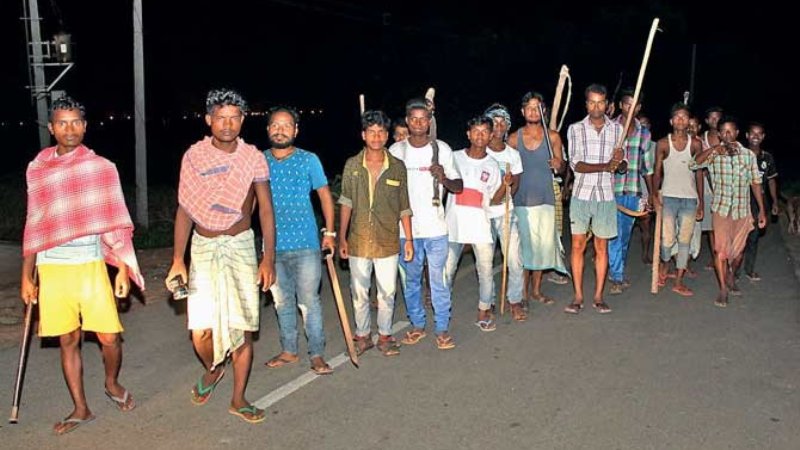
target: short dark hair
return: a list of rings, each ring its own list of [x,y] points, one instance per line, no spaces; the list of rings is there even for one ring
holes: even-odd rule
[[[248,107],[247,103],[240,93],[234,90],[222,88],[224,89],[213,89],[208,92],[206,100],[206,114],[212,114],[215,108],[223,106],[234,106],[239,108],[242,114],[244,114],[248,111]]]
[[[706,109],[705,113],[705,117],[707,117],[711,114],[716,112],[722,114],[720,115],[724,114],[724,109],[718,106],[713,106]]]
[[[729,115],[724,115],[719,121],[717,125],[718,125],[718,130],[722,128],[724,124],[728,123],[732,123],[736,128],[738,131],[739,127],[739,124],[737,119],[733,116]]]
[[[755,127],[759,127],[764,131],[766,131],[766,129],[762,122],[752,121],[748,124],[748,131]]]
[[[49,113],[49,120],[52,121],[55,111],[60,110],[75,110],[79,111],[81,119],[85,120],[85,107],[81,103],[69,96],[65,95],[53,101],[50,108]]]
[[[368,110],[364,112],[361,118],[362,131],[364,131],[368,128],[374,125],[377,125],[383,128],[388,132],[390,129],[391,121],[387,115],[383,111],[379,110]]]
[[[673,117],[677,112],[682,110],[686,112],[691,119],[693,116],[688,106],[682,102],[678,102],[674,104],[673,104],[670,111],[670,117]]]
[[[489,131],[493,131],[493,119],[485,115],[479,115],[474,117],[467,121],[467,131],[476,126],[484,125],[488,126]]]
[[[584,94],[586,99],[588,99],[589,94],[592,93],[600,94],[607,97],[607,90],[605,86],[597,83],[593,83],[586,87]]]
[[[274,115],[281,112],[289,114],[294,122],[295,126],[298,126],[300,117],[297,111],[293,108],[289,106],[283,105],[279,105],[270,107],[267,113],[267,122],[269,125],[272,121]]]
[[[619,94],[620,103],[625,96],[629,96],[632,100],[635,94],[635,90],[633,88],[627,87],[629,88],[622,89]],[[638,103],[642,105],[644,98],[644,92],[640,90],[639,94]]]
[[[541,93],[534,91],[530,91],[523,95],[521,102],[521,107],[525,108],[525,105],[533,99],[537,99],[539,101],[543,108],[546,106],[545,102],[544,97]]]
[[[407,117],[412,110],[422,109],[428,111],[427,103],[426,103],[425,99],[417,97],[418,98],[413,98],[408,101],[405,106],[406,115]]]

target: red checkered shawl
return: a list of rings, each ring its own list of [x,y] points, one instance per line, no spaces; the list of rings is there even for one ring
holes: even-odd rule
[[[195,223],[209,230],[220,231],[227,230],[243,218],[242,206],[253,183],[269,181],[269,172],[265,157],[255,146],[245,143],[242,139],[238,139],[236,151],[228,153],[213,146],[211,137],[206,137],[189,148],[183,157],[181,166],[178,199],[179,203]]]
[[[71,152],[60,157],[55,156],[56,147],[44,148],[29,165],[26,173],[27,187],[27,213],[23,242],[23,256],[31,255],[88,235],[100,235],[105,262],[118,267],[121,263],[127,265],[129,276],[140,288],[144,289],[144,281],[139,268],[132,242],[133,224],[126,206],[115,165],[82,145]]]

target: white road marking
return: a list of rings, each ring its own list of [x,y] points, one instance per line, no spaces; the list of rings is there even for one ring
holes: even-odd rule
[[[257,408],[266,409],[322,376],[309,371],[290,381],[270,392],[253,403]],[[349,361],[349,357],[346,352],[343,352],[328,361],[328,364],[334,369]],[[407,321],[397,321],[392,328],[392,334],[396,334],[406,328],[411,324]],[[457,280],[471,272],[462,268],[455,278]],[[499,273],[503,265],[499,265],[493,269],[493,274]],[[377,342],[378,336],[373,336],[373,341]],[[473,267],[471,264],[464,267]]]

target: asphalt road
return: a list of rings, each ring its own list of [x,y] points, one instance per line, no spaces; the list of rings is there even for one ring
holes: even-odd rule
[[[458,347],[449,351],[436,350],[431,334],[416,346],[403,347],[398,358],[385,358],[374,350],[362,356],[359,370],[344,362],[331,377],[309,377],[308,361],[279,369],[265,369],[263,362],[280,351],[272,305],[262,310],[262,330],[255,345],[255,362],[248,390],[249,400],[269,405],[267,422],[252,426],[227,413],[232,377],[228,374],[206,406],[194,407],[189,400],[190,388],[202,370],[193,353],[180,303],[158,302],[124,314],[125,357],[121,380],[133,393],[139,406],[130,413],[119,413],[103,396],[102,364],[96,343],[84,343],[86,392],[97,420],[61,438],[53,435],[50,427],[73,407],[61,375],[58,347],[42,347],[37,338],[31,348],[19,425],[0,424],[0,446],[4,449],[69,449],[73,448],[158,449],[266,448],[385,449],[433,448],[450,449],[800,449],[800,341],[798,283],[779,233],[770,233],[761,241],[759,270],[764,280],[759,283],[741,282],[744,297],[733,297],[727,310],[713,306],[716,285],[711,272],[700,269],[698,279],[687,281],[697,294],[688,300],[666,290],[655,297],[649,293],[649,268],[639,262],[638,241],[635,237],[628,264],[633,286],[620,296],[606,296],[614,312],[603,316],[588,308],[576,317],[561,312],[571,298],[571,286],[545,285],[546,293],[557,298],[557,305],[534,305],[529,322],[519,324],[502,317],[496,331],[486,334],[473,325],[477,304],[477,281],[467,254],[454,289],[453,333]],[[344,347],[327,279],[323,285],[328,358],[340,361]],[[3,384],[0,404],[10,407],[17,348],[0,349]],[[398,330],[406,323],[400,294],[395,319]],[[586,292],[593,290],[592,265],[586,264]],[[349,299],[346,273],[342,273],[344,296]]]

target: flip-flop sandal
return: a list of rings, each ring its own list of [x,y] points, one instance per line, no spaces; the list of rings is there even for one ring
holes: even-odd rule
[[[752,282],[762,281],[761,280],[761,278],[759,274],[754,272],[753,273],[747,274],[744,275]]]
[[[690,297],[694,295],[693,291],[688,288],[689,287],[683,286],[673,286],[672,291],[682,296],[686,297]]]
[[[550,305],[555,303],[555,300],[543,294],[538,296],[533,296],[533,299],[538,302],[545,305]]]
[[[603,314],[611,313],[612,311],[610,307],[605,303],[603,302],[599,302],[601,303],[593,303],[593,307],[598,313]]]
[[[366,352],[374,347],[374,344],[372,340],[371,334],[366,336],[355,336],[353,339],[356,348],[356,352],[357,356],[360,356]]]
[[[491,318],[487,318],[489,319],[480,320],[476,321],[475,324],[477,326],[482,330],[480,331],[489,332],[496,330],[496,325],[493,319]]]
[[[723,300],[716,299],[718,300],[715,300],[714,305],[721,308],[726,308],[728,305],[728,301],[726,298],[723,302]]]
[[[510,304],[512,319],[518,322],[523,322],[527,320],[528,316],[520,302],[515,304]]]
[[[580,312],[583,308],[583,304],[573,303],[564,308],[564,312],[568,314],[579,314]]]
[[[414,345],[418,343],[422,339],[426,336],[426,332],[421,329],[416,329],[409,331],[407,331],[405,337],[401,341],[402,344],[407,345]]]
[[[452,349],[456,347],[456,345],[451,335],[438,335],[436,338],[436,345],[439,350],[447,350]]]
[[[54,430],[55,435],[61,435],[69,433],[73,431],[82,425],[89,423],[95,420],[96,416],[92,415],[84,419],[74,418],[66,418],[58,422],[56,425],[67,425],[68,427],[59,432]]]
[[[135,401],[132,396],[127,389],[124,392],[122,397],[117,397],[112,394],[106,389],[105,394],[108,398],[120,411],[125,412],[133,410],[136,406]]]
[[[384,356],[390,357],[392,356],[396,356],[400,354],[400,346],[395,338],[392,337],[387,339],[383,339],[379,338],[377,345],[378,348]]]
[[[213,383],[208,386],[203,387],[203,375],[200,376],[196,384],[192,389],[192,396],[191,400],[194,405],[201,406],[208,402],[216,387],[225,375],[225,370],[223,367],[220,374]]]
[[[283,352],[269,360],[264,365],[269,368],[279,368],[291,364],[299,362],[299,358],[296,354],[294,359],[288,359],[285,355],[287,354]]]
[[[228,411],[231,414],[236,416],[240,418],[244,421],[248,423],[255,424],[262,422],[266,419],[265,411],[257,408],[253,405],[249,405],[236,409],[230,407]]]
[[[325,363],[326,364],[315,366],[311,365],[310,370],[313,372],[317,375],[327,375],[331,374],[335,371],[334,370],[329,364]]]

